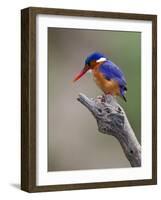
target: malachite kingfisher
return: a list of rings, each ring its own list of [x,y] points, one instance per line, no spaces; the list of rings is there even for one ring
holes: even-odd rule
[[[74,78],[74,82],[81,78],[88,70],[91,70],[95,81],[96,83],[102,91],[106,94],[110,94],[114,96],[121,96],[126,102],[125,92],[126,94],[127,88],[127,83],[124,75],[122,70],[115,64],[106,56],[101,53],[97,52],[95,52],[88,56],[85,61],[85,65],[81,72]]]

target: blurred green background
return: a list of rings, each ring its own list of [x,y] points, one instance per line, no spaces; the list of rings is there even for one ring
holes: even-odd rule
[[[51,171],[70,170],[93,169],[130,167],[129,162],[127,161],[119,143],[114,137],[98,133],[96,121],[88,110],[76,100],[78,95],[80,92],[85,94],[89,97],[95,97],[102,94],[102,92],[94,83],[92,75],[88,73],[76,83],[72,83],[74,76],[83,68],[85,59],[89,55],[93,52],[97,51],[107,55],[110,59],[122,69],[126,77],[128,90],[126,95],[127,99],[126,104],[121,98],[117,98],[119,102],[125,110],[131,125],[140,143],[141,133],[141,68],[141,33],[137,32],[106,31],[53,28],[48,28],[48,170]]]

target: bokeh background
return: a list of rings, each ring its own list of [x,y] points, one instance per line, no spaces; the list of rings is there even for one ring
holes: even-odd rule
[[[119,142],[112,136],[105,135],[98,132],[96,122],[94,118],[88,110],[76,100],[79,93],[83,93],[90,97],[95,97],[102,94],[102,91],[96,86],[90,73],[88,73],[81,79],[75,83],[72,82],[74,76],[83,68],[85,58],[93,52],[97,51],[107,55],[114,63],[121,67],[124,72],[127,81],[128,91],[126,95],[127,99],[126,104],[121,98],[117,98],[119,102],[125,110],[131,125],[140,143],[141,141],[141,89],[141,33],[137,32],[107,31],[52,28],[48,28],[48,171],[54,171],[77,170],[92,169],[115,168],[123,168],[130,167],[129,163],[124,154]]]

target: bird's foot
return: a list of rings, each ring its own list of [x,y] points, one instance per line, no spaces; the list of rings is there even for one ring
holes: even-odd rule
[[[105,102],[109,103],[113,100],[114,100],[115,95],[111,92],[109,92],[105,94],[104,95]]]
[[[102,95],[100,95],[95,98],[96,101],[101,103],[105,103],[106,101],[106,95],[104,94]]]
[[[105,103],[106,101],[106,95],[103,94],[101,100],[102,103]]]
[[[96,100],[94,101],[101,103],[102,101],[102,96],[100,95],[98,96],[94,99],[92,100]]]
[[[104,94],[99,96],[97,96],[95,100],[101,103],[104,103],[110,101],[112,98],[113,100],[113,94],[109,92],[109,93]]]

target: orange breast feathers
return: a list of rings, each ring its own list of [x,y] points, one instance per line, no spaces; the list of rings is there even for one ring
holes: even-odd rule
[[[95,81],[98,86],[105,94],[109,94],[109,93],[113,95],[120,95],[120,90],[118,82],[114,80],[107,80],[101,72],[99,72],[99,69],[98,71],[100,64],[100,63],[96,65],[95,65],[93,69],[92,70],[93,76]]]

